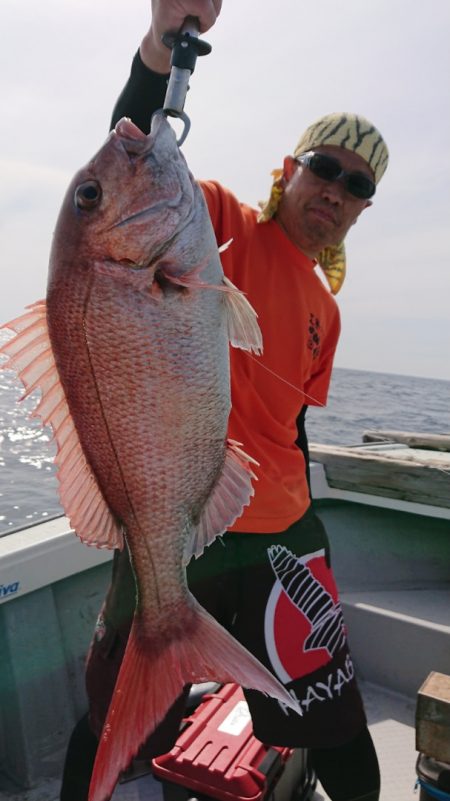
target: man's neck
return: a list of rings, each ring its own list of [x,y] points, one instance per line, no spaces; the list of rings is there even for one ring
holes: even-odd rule
[[[286,236],[292,243],[295,247],[311,260],[316,261],[320,251],[315,248],[311,246],[306,246],[301,244],[291,237],[282,222],[277,215],[273,219],[277,224]]]

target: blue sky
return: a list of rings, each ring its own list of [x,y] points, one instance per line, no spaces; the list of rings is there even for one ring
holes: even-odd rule
[[[271,168],[281,165],[283,156],[292,151],[299,136],[311,121],[330,111],[351,110],[364,114],[379,127],[389,146],[392,160],[371,208],[365,212],[347,237],[348,277],[338,299],[342,313],[343,331],[336,366],[450,379],[450,102],[447,79],[450,74],[450,3],[446,0],[317,0],[309,5],[298,0],[224,0],[222,16],[207,37],[213,46],[212,54],[198,61],[186,106],[193,125],[183,150],[196,178],[217,178],[252,206],[268,194]],[[97,150],[106,136],[112,107],[128,75],[131,59],[148,24],[150,1],[130,0],[128,4],[93,0],[2,0],[0,11],[1,30],[0,75],[3,116],[0,138],[1,193],[0,198],[1,261],[4,279],[0,299],[0,322],[5,322],[44,294],[51,235],[65,189],[73,173]]]

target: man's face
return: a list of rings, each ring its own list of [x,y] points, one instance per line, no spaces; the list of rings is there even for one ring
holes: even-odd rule
[[[284,174],[285,186],[276,215],[277,221],[291,240],[309,256],[313,259],[325,247],[341,243],[351,225],[355,223],[360,213],[371,204],[370,200],[357,198],[348,191],[341,180],[327,181],[314,175],[306,165],[301,165],[293,157],[287,156],[284,161]],[[314,148],[314,152],[326,154],[338,160],[343,170],[347,172],[358,172],[366,175],[373,180],[373,174],[367,164],[359,155],[336,146],[327,145]]]

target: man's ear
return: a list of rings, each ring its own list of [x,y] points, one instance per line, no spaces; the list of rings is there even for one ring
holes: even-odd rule
[[[354,225],[358,220],[361,213],[366,209],[372,206],[373,205],[373,201],[369,200],[367,200],[364,206],[358,213],[354,220],[353,220],[351,224]]]
[[[298,164],[294,157],[289,155],[284,158],[283,165],[283,177],[286,183],[290,180],[296,169]]]

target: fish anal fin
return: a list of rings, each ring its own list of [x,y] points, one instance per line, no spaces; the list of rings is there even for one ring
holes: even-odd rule
[[[223,469],[217,482],[201,514],[199,522],[194,531],[192,539],[187,541],[184,557],[185,564],[189,562],[192,556],[198,557],[209,544],[219,535],[229,528],[242,513],[244,507],[249,504],[254,494],[252,480],[256,480],[256,476],[251,466],[258,464],[240,448],[239,444],[232,440],[227,440],[227,445]]]
[[[123,548],[124,542],[123,535],[105,500],[92,470],[84,454],[59,377],[48,331],[45,301],[40,301],[29,308],[28,312],[3,326],[16,334],[0,348],[0,355],[7,356],[7,360],[0,368],[13,370],[25,388],[24,398],[34,390],[40,390],[41,397],[31,416],[40,418],[43,426],[50,425],[57,450],[55,459],[61,504],[76,533],[84,543],[101,548]],[[92,508],[98,509],[95,518],[96,526],[92,526]]]
[[[283,704],[301,714],[300,708],[281,684],[261,663],[210,616],[192,597],[192,605],[189,609],[191,624],[185,631],[183,638],[169,638],[167,643],[158,648],[153,641],[147,641],[139,636],[138,618],[134,621],[98,747],[89,792],[89,801],[103,801],[110,798],[120,773],[126,769],[141,745],[153,731],[187,684],[214,681],[222,684],[235,682],[244,687],[256,689],[279,700]],[[180,611],[180,620],[184,619]]]

